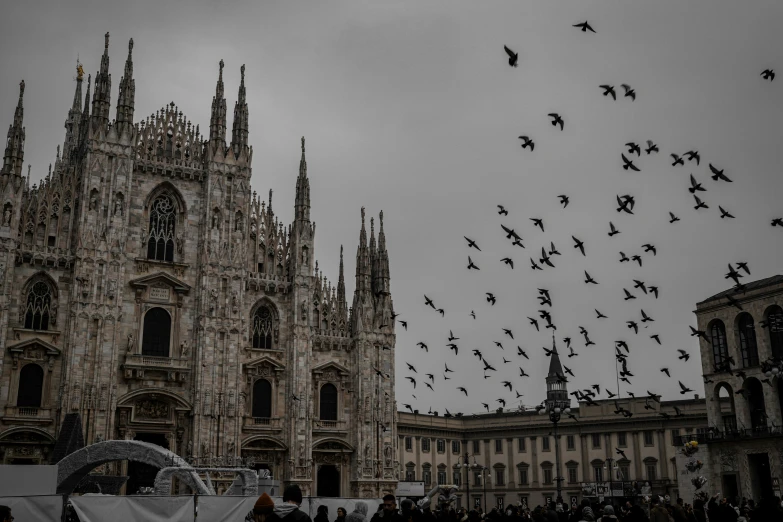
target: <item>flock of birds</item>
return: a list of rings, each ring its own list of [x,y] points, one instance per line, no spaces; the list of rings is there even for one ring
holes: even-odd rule
[[[483,394],[496,375],[500,365],[518,366],[521,383],[530,375],[523,367],[530,359],[526,350],[518,342],[523,333],[504,328],[498,334],[503,340],[494,340],[491,350],[474,348],[471,352],[478,370],[483,373],[483,381],[478,382]],[[615,414],[630,417],[634,414],[620,405],[616,398],[621,398],[620,381],[631,386],[630,347],[628,341],[619,338],[615,342],[616,382],[608,386],[593,382],[588,388],[571,392],[577,401],[592,404],[603,395],[609,399],[615,399]],[[506,220],[512,217],[505,206],[497,204],[497,214],[503,218],[498,224],[512,248],[519,248],[520,257],[529,257],[530,268],[533,272],[555,269],[557,256],[564,256],[552,240],[546,240],[540,251],[528,256],[520,226],[511,226]],[[465,382],[449,383],[455,373],[445,361],[443,371],[420,372],[413,363],[405,362],[409,374],[404,377],[410,386],[412,399],[419,400],[417,394],[441,391],[471,396]],[[552,348],[542,347],[548,358],[556,353],[556,325],[551,312],[553,299],[548,288],[538,288],[538,317],[527,317],[529,327],[540,333],[542,327],[552,331]],[[486,264],[501,262],[511,270],[521,268],[520,261],[509,255],[498,260],[485,258],[477,239],[463,236],[466,242],[467,272],[479,272]],[[623,171],[641,172],[641,159],[661,152],[653,140],[646,140],[646,147],[634,142],[626,143],[620,155]],[[568,352],[563,360],[563,373],[557,378],[566,383],[575,376],[576,361],[570,362],[593,343],[585,326],[578,326],[582,341],[580,348],[569,336],[561,338]],[[643,280],[640,274],[623,289],[624,310],[630,312],[627,302],[645,299],[659,299],[660,286]],[[632,194],[616,194],[618,224],[609,221],[607,234],[611,239],[621,233],[622,219],[634,214],[636,199]],[[506,380],[496,379],[498,392],[516,394],[510,397],[501,396],[495,400],[499,407],[482,402],[481,406],[487,411],[503,412],[508,402],[522,399],[521,386]],[[637,253],[618,252],[620,263],[636,263],[640,272],[647,257],[657,255],[656,244],[641,244]],[[656,321],[640,304],[638,314],[627,318],[626,327],[636,336],[653,325]],[[751,274],[747,261],[728,264],[729,271],[724,277],[735,282],[734,292],[745,291],[740,278]],[[693,197],[695,211],[705,211],[711,208],[704,198],[704,183],[691,174],[689,192]],[[700,166],[701,157],[697,149],[680,153],[670,153],[672,167]],[[573,255],[587,257],[592,248],[584,241],[572,235],[573,244],[563,250]],[[451,358],[460,356],[460,338],[451,329],[444,345]],[[708,162],[713,183],[733,183],[732,179],[722,169]],[[445,319],[446,309],[425,293],[423,304],[432,310],[437,318]],[[552,125],[563,130],[566,123],[564,115],[552,112],[548,114]],[[646,390],[645,410],[656,410],[650,401],[659,402],[662,395]],[[519,54],[505,45],[509,67],[519,67]],[[536,141],[529,135],[521,135],[521,147],[533,153]],[[603,96],[617,100],[617,92],[613,85],[599,85]],[[621,84],[625,98],[635,101],[638,93],[629,84]],[[486,310],[501,302],[495,293],[486,291]],[[546,225],[541,217],[529,217],[533,227],[545,233]],[[720,219],[736,219],[732,213],[719,203]],[[583,32],[597,33],[586,21],[573,25]],[[564,210],[569,206],[570,196],[562,193],[557,199]],[[584,284],[597,285],[601,283],[584,270]],[[691,326],[691,334],[711,342],[706,333]],[[776,75],[771,68],[760,73],[763,79],[772,81]],[[686,350],[677,349],[677,360],[688,361],[690,355]],[[644,333],[661,346],[661,332]],[[677,380],[680,394],[685,395],[694,391]],[[735,362],[729,357],[724,367],[715,370],[731,371]],[[669,210],[669,224],[673,225],[682,219]],[[667,378],[672,378],[672,369],[667,366],[658,369]],[[429,352],[430,345],[422,340],[416,344],[421,351]],[[783,218],[772,218],[772,227],[783,227]],[[594,308],[597,320],[608,319],[608,315]],[[403,403],[404,408],[414,413],[420,413],[411,403]],[[462,412],[453,413],[446,409],[444,417],[463,416]],[[729,302],[741,310],[741,305],[729,294]],[[659,416],[666,417],[671,415],[657,408]],[[476,309],[470,311],[471,319],[477,320]],[[409,321],[398,320],[407,331]],[[624,391],[628,397],[636,397],[632,391]],[[438,415],[430,406],[428,413]],[[675,415],[683,415],[675,406]],[[705,383],[713,382],[705,377]],[[743,389],[736,394],[745,394]]]

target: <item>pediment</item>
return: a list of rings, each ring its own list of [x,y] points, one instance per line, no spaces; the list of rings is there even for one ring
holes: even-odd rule
[[[285,370],[285,365],[274,359],[270,357],[265,355],[244,364],[244,368],[256,368],[267,365],[272,367],[273,370],[277,372]]]
[[[136,288],[147,288],[147,287],[163,285],[171,287],[178,293],[189,293],[191,286],[171,275],[163,272],[156,273],[129,281],[130,286]]]
[[[337,372],[340,376],[346,376],[350,374],[349,370],[340,364],[333,361],[329,361],[313,368],[312,372],[316,374],[321,374],[331,371]]]
[[[46,356],[57,356],[61,355],[61,351],[55,346],[39,338],[32,338],[7,347],[10,353],[20,354],[27,353],[31,350],[33,350],[38,347],[42,348]]]
[[[346,441],[332,437],[332,438],[321,439],[313,443],[313,451],[328,452],[353,452],[354,448]]]

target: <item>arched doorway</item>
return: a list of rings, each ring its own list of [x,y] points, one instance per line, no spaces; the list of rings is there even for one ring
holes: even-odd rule
[[[155,477],[160,469],[152,465],[136,461],[129,461],[127,470],[128,479],[126,485],[126,495],[136,495],[141,487],[153,487]],[[155,444],[165,449],[169,449],[168,441],[164,433],[146,433],[142,432],[136,434],[134,440],[151,443]]]
[[[325,465],[320,465],[317,474],[317,496],[322,497],[340,497],[340,473],[335,465]]]

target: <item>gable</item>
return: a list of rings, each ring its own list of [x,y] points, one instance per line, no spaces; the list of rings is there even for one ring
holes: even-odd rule
[[[341,376],[345,376],[350,374],[349,370],[335,361],[329,361],[313,368],[312,372],[315,374],[322,374],[330,372],[334,372]]]
[[[145,289],[149,287],[168,287],[172,288],[178,293],[188,294],[191,287],[186,283],[164,272],[160,272],[146,276],[129,281],[129,285],[134,288]]]
[[[53,345],[37,337],[23,341],[8,347],[9,352],[19,355],[25,354],[27,358],[34,359],[38,357],[38,353],[41,357],[46,356],[57,356],[61,355],[61,351]]]

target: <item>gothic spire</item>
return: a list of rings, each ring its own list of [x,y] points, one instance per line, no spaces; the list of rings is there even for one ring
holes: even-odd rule
[[[128,56],[125,65],[124,74],[120,82],[116,114],[117,131],[119,136],[124,132],[130,132],[133,125],[133,119],[135,103],[135,81],[133,78],[133,64],[132,59],[133,39],[130,39]]]
[[[239,88],[238,97],[234,110],[234,115],[232,133],[232,141],[231,145],[236,159],[240,158],[243,154],[247,155],[248,151],[249,117],[249,113],[246,100],[245,77],[245,65],[241,65],[241,80]]]
[[[374,296],[378,290],[377,288],[378,260],[374,227],[374,218],[371,217],[370,221],[371,227],[369,250],[370,282],[370,288]]]
[[[378,250],[377,254],[378,264],[378,269],[376,275],[378,279],[376,292],[380,292],[386,295],[390,293],[389,286],[389,281],[390,279],[388,253],[386,247],[385,235],[383,225],[383,211],[381,211],[379,215],[379,221],[380,225],[378,237]]]
[[[552,348],[553,352],[550,358],[550,362],[548,374],[548,377],[557,377],[563,375],[563,371],[559,357],[556,347],[555,336],[553,331],[552,338],[553,343]]]
[[[301,137],[301,157],[300,161],[299,174],[297,178],[295,204],[295,221],[310,222],[310,191],[309,180],[307,176],[307,168],[305,154],[305,138]]]
[[[552,337],[553,345],[548,374],[546,378],[547,390],[547,401],[551,402],[556,401],[559,403],[568,403],[568,395],[565,378],[555,343],[555,335],[553,330]]]
[[[87,88],[86,90],[81,119],[79,126],[79,139],[78,146],[80,147],[85,141],[88,133],[90,117],[91,84],[91,75],[88,75]]]
[[[109,41],[109,33],[105,33],[105,44],[104,53],[101,59],[101,66],[99,71],[96,76],[96,81],[94,86],[95,92],[92,103],[93,104],[92,111],[91,122],[92,131],[96,132],[100,129],[108,130],[110,107],[111,85],[111,76],[109,73],[109,57],[108,53]]]
[[[347,320],[346,313],[347,303],[346,299],[345,290],[344,264],[343,259],[343,247],[341,244],[340,255],[339,274],[337,288],[337,297],[338,313],[343,320]]]
[[[76,71],[77,69],[76,86],[72,106],[68,113],[64,126],[66,130],[66,135],[62,153],[62,161],[66,164],[70,163],[73,152],[78,148],[79,130],[82,111],[82,87],[84,72],[81,63],[77,61]]]
[[[359,244],[357,248],[356,267],[356,275],[355,294],[371,289],[367,284],[370,273],[369,258],[367,246],[367,237],[365,225],[365,208],[361,207],[361,226]]]
[[[19,85],[19,96],[16,108],[14,114],[13,122],[9,127],[6,146],[3,160],[2,175],[10,175],[21,176],[24,156],[25,129],[23,125],[23,98],[25,87],[25,83],[23,79]]]
[[[216,92],[212,102],[210,125],[210,147],[213,153],[217,152],[219,148],[222,154],[226,147],[225,143],[226,131],[226,101],[224,95],[223,73],[224,61],[221,59],[219,63],[219,76],[216,87]]]

